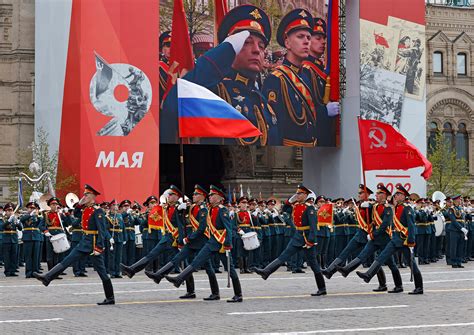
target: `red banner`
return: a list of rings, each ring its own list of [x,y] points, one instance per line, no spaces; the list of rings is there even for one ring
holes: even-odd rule
[[[76,187],[63,190],[78,192],[81,184],[88,183],[102,193],[101,199],[142,199],[158,191],[159,175],[159,138],[158,109],[159,103],[157,66],[158,62],[159,2],[151,0],[73,0],[72,8],[63,103],[59,152],[58,182],[71,175],[75,176]]]

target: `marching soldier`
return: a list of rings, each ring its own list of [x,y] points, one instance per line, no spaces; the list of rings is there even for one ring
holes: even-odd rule
[[[2,219],[0,216],[0,231],[3,236],[2,243],[2,251],[4,259],[4,273],[6,277],[14,277],[19,276],[15,273],[16,271],[16,263],[18,259],[18,239],[17,230],[22,230],[21,222],[19,222],[14,213],[14,207],[15,207],[13,203],[7,203],[3,208],[5,214]]]
[[[105,297],[103,301],[98,303],[98,305],[110,305],[115,304],[114,293],[112,283],[105,269],[103,252],[107,241],[113,244],[113,240],[106,229],[105,214],[103,210],[95,206],[95,199],[100,193],[90,186],[86,184],[84,190],[84,195],[75,210],[75,217],[80,218],[84,236],[79,243],[64,259],[45,274],[33,273],[34,277],[41,281],[43,285],[48,286],[52,280],[56,279],[58,275],[72,264],[79,259],[92,255],[94,267],[102,281]]]
[[[232,228],[230,223],[228,209],[221,204],[225,198],[225,194],[223,190],[211,184],[209,195],[210,208],[206,217],[207,225],[210,235],[209,239],[190,264],[176,277],[166,276],[165,278],[177,288],[196,270],[206,263],[215,254],[219,255],[220,261],[224,264],[224,268],[228,271],[231,278],[234,291],[234,296],[226,302],[232,303],[243,301],[241,286],[237,273],[234,268],[230,251],[232,247]]]
[[[184,246],[180,251],[170,262],[166,264],[158,271],[154,273],[146,270],[145,273],[149,278],[153,279],[155,283],[159,284],[164,277],[175,267],[185,260],[192,262],[192,260],[208,241],[210,235],[207,225],[208,210],[205,203],[208,193],[204,188],[199,185],[195,185],[193,196],[193,204],[189,207],[188,212],[189,223],[192,228],[183,240]],[[203,264],[209,279],[211,290],[211,295],[203,300],[209,301],[214,300],[220,300],[219,288],[216,276],[209,259]],[[191,273],[186,280],[187,293],[179,298],[181,299],[193,299],[196,297],[193,277]]]
[[[335,116],[339,114],[339,102],[329,102],[329,78],[325,71],[324,57],[326,49],[326,45],[327,29],[325,20],[319,18],[315,18],[313,27],[309,52],[309,57],[303,62],[303,66],[301,72],[301,76],[310,89],[312,93],[315,104],[316,112],[316,134],[318,145],[323,146],[336,146],[334,134],[336,130]]]
[[[367,237],[368,241],[363,250],[349,263],[345,266],[336,266],[337,270],[345,277],[346,277],[361,264],[365,262],[378,251],[382,251],[390,241],[392,232],[391,226],[393,219],[393,212],[387,204],[387,198],[392,193],[385,187],[383,183],[379,183],[377,186],[376,198],[377,202],[372,208],[371,214],[372,214],[370,226]],[[389,267],[391,271],[395,286],[393,290],[387,291],[390,293],[396,293],[403,292],[401,276],[399,271],[392,257],[385,260],[385,264]],[[378,275],[380,284],[385,283],[385,274],[381,272]],[[385,291],[387,287],[380,285],[377,291]],[[380,267],[376,273],[382,271]]]
[[[451,222],[448,228],[449,230],[449,246],[451,262],[452,268],[465,268],[462,264],[463,257],[464,243],[465,237],[467,236],[468,232],[464,225],[465,223],[465,214],[461,205],[462,200],[461,195],[456,195],[451,197],[454,203],[454,205],[448,209],[448,216]]]
[[[45,212],[43,216],[43,227],[42,227],[45,237],[47,237],[46,242],[46,258],[47,262],[48,270],[51,270],[54,266],[58,264],[61,258],[62,254],[56,254],[53,249],[50,239],[51,237],[65,232],[63,228],[62,222],[65,221],[65,216],[59,212],[59,208],[62,206],[59,199],[54,196],[47,201],[47,205],[51,208],[50,210]],[[57,279],[61,279],[60,277]]]
[[[120,265],[122,257],[124,242],[125,227],[122,216],[118,210],[118,205],[114,199],[109,203],[110,209],[109,213],[106,215],[107,223],[107,227],[110,235],[115,243],[113,245],[109,244],[107,246],[109,250],[108,255],[109,258],[108,263],[108,271],[112,278],[123,278],[120,274]]]
[[[42,237],[40,232],[41,220],[38,216],[39,205],[35,202],[28,202],[26,205],[27,213],[20,217],[20,221],[23,227],[23,237],[25,264],[25,278],[33,278],[33,272],[38,272],[39,270],[38,263],[39,265],[40,247],[40,241]]]
[[[271,27],[269,18],[265,12],[259,8],[252,5],[242,5],[234,8],[227,13],[220,24],[217,36],[220,44],[197,59],[194,69],[182,78],[207,88],[218,95],[238,110],[261,131],[262,135],[253,138],[231,139],[200,139],[201,143],[210,144],[219,144],[258,145],[277,144],[276,116],[257,86],[257,77],[263,70],[265,48],[269,43],[271,36]],[[165,101],[160,121],[163,131],[159,133],[162,139],[169,142],[176,143],[178,126],[177,115],[177,89],[174,85]]]
[[[372,233],[371,219],[372,215],[373,206],[369,203],[368,198],[373,192],[368,188],[362,184],[359,184],[358,196],[361,204],[354,208],[355,212],[355,221],[357,224],[357,230],[354,236],[343,250],[331,264],[325,269],[322,272],[327,279],[330,279],[337,270],[337,267],[345,264],[348,259],[352,256],[358,255],[363,249],[367,243],[367,236]],[[385,275],[383,269],[380,269],[377,275],[379,282],[379,287],[373,290],[377,292],[387,291]]]
[[[293,236],[288,245],[281,255],[264,268],[258,268],[254,271],[261,276],[265,280],[282,265],[300,250],[303,250],[305,258],[307,263],[313,271],[318,289],[318,291],[311,296],[319,296],[327,294],[324,279],[319,264],[316,259],[316,209],[311,205],[306,204],[306,198],[312,192],[303,185],[299,185],[296,194],[289,199],[288,204],[292,206],[292,213],[293,223],[296,229],[296,233]]]
[[[167,204],[160,206],[160,214],[164,223],[165,233],[158,244],[148,253],[143,257],[132,265],[128,266],[124,264],[120,264],[123,273],[131,278],[138,272],[144,269],[147,265],[156,260],[162,255],[167,253],[174,248],[178,249],[178,245],[182,245],[183,233],[183,226],[182,217],[178,211],[187,208],[185,203],[178,205],[177,203],[179,198],[183,197],[183,193],[174,185],[171,185],[169,189]]]
[[[83,234],[82,229],[81,221],[79,218],[75,217],[73,213],[68,212],[67,219],[71,227],[70,234],[71,232],[71,249],[74,249],[79,243],[82,239]],[[73,274],[77,277],[87,277],[85,266],[86,264],[86,259],[80,259],[72,263],[73,270]],[[74,208],[78,207],[75,203]]]
[[[316,146],[316,107],[311,90],[300,76],[303,62],[309,55],[313,19],[309,11],[302,9],[295,9],[284,16],[280,22],[277,33],[277,41],[279,45],[285,48],[287,52],[283,64],[277,66],[265,80],[263,87],[263,92],[274,112],[279,136],[277,145],[291,146],[312,147]]]
[[[415,223],[415,214],[412,208],[404,204],[405,198],[411,195],[401,184],[397,184],[394,196],[395,207],[390,207],[393,212],[392,237],[391,241],[388,243],[380,254],[365,273],[357,271],[357,275],[367,283],[370,282],[371,279],[392,256],[397,249],[401,249],[405,259],[410,260],[409,265],[412,271],[414,278],[415,286],[415,290],[408,294],[423,294],[423,283],[422,276],[414,259],[415,233],[416,228]],[[399,290],[404,291],[400,282]]]
[[[330,226],[326,223],[321,222],[317,222],[317,228],[316,232],[318,248],[317,246],[317,251],[318,261],[324,269],[326,267],[326,263],[328,256],[330,236],[331,235]],[[321,195],[316,198],[315,202],[316,204],[316,210],[318,211],[320,207],[326,203],[325,197]]]

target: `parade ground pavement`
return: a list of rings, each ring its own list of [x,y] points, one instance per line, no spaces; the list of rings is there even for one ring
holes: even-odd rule
[[[156,285],[141,272],[132,279],[113,279],[116,302],[115,306],[97,306],[96,302],[103,300],[104,296],[101,281],[92,268],[88,269],[89,278],[73,278],[70,268],[63,280],[55,280],[47,288],[35,279],[25,279],[22,267],[18,278],[6,278],[0,274],[0,334],[152,334],[213,334],[248,333],[337,333],[412,334],[426,333],[435,334],[474,334],[474,262],[467,263],[465,269],[451,269],[443,260],[434,264],[421,266],[424,282],[424,295],[407,295],[413,288],[409,269],[401,269],[405,292],[399,294],[377,293],[371,291],[378,285],[376,277],[367,285],[354,272],[344,279],[339,273],[326,281],[328,296],[314,298],[310,294],[317,291],[313,274],[307,269],[305,274],[292,274],[282,267],[266,281],[254,274],[240,274],[245,302],[232,304],[225,302],[232,294],[232,289],[227,287],[227,273],[218,274],[222,300],[206,302],[201,299],[211,294],[205,271],[195,273],[197,299],[180,301],[179,296],[185,292],[185,288],[176,289],[164,279],[160,285]],[[385,267],[389,289],[394,286],[389,269]]]

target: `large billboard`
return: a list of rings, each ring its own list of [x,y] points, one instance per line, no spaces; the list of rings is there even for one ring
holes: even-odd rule
[[[378,120],[389,124],[399,131],[426,156],[426,84],[425,9],[425,2],[421,0],[389,0],[385,1],[371,0],[360,0],[360,110],[361,118]],[[398,170],[388,171],[372,171],[366,172],[368,185],[373,187],[379,182],[384,182],[391,191],[397,183],[402,183],[409,191],[422,195],[426,194],[426,183],[421,174],[423,167],[402,171]],[[379,129],[374,129],[373,141],[375,146],[384,144],[385,134]]]
[[[48,133],[51,151],[59,150],[57,178],[73,176],[76,182],[68,190],[79,192],[83,184],[88,183],[101,192],[104,199],[141,199],[146,196],[158,192],[159,172],[159,80],[157,76],[159,20],[159,2],[154,0],[71,0],[67,1],[39,0],[36,4],[36,82],[35,121],[37,129],[42,128]]]
[[[186,11],[189,37],[178,36],[178,27],[174,26],[173,6],[171,1],[161,2],[162,10],[160,46],[161,61],[160,78],[165,97],[160,114],[160,143],[208,144],[276,146],[335,147],[339,145],[339,128],[338,85],[339,78],[338,1],[300,1],[297,7],[278,1],[259,2],[261,7],[249,6],[256,1],[239,1],[239,6],[227,8],[227,1],[189,2]],[[201,137],[181,138],[179,130],[177,92],[172,87],[177,76],[205,87],[223,99],[251,122],[262,133],[257,137],[235,139],[231,138]],[[237,53],[228,44],[226,39],[244,30],[251,32],[249,39]],[[186,60],[195,59],[194,68],[179,69],[180,64],[176,57]],[[185,55],[187,42],[192,44],[192,55]],[[210,114],[217,118],[222,117],[218,112]],[[209,15],[205,15],[207,7]]]

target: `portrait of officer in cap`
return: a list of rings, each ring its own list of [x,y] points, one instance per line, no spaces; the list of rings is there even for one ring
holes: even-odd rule
[[[279,136],[278,145],[291,146],[312,147],[316,146],[315,126],[316,122],[316,109],[311,90],[301,77],[302,62],[307,59],[310,51],[311,33],[313,29],[313,18],[308,10],[300,9],[295,9],[284,16],[279,24],[277,34],[277,43],[286,49],[286,56],[281,65],[277,67],[266,79],[263,86],[263,92],[273,110],[275,111]]]
[[[186,74],[183,79],[205,87],[218,95],[234,107],[248,119],[263,133],[255,138],[231,139],[200,139],[201,144],[220,144],[259,145],[278,144],[276,141],[277,137],[276,116],[259,89],[256,77],[263,71],[265,50],[271,39],[271,27],[268,15],[261,9],[252,5],[241,5],[230,10],[223,19],[218,31],[218,45],[201,56],[197,61],[194,69]],[[177,134],[178,125],[177,114],[177,88],[173,86],[164,103],[160,121],[162,125],[160,134],[162,143],[177,143],[178,139]]]

